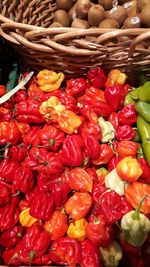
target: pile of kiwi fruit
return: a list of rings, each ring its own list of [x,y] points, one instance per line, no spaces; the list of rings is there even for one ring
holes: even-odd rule
[[[146,28],[150,27],[150,0],[120,0],[116,1],[112,0],[56,0],[56,4],[57,8],[54,14],[53,21],[50,27],[69,27],[85,29],[94,28],[126,29],[143,27]]]

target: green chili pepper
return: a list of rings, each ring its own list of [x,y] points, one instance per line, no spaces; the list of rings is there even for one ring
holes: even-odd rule
[[[139,87],[131,91],[130,94],[131,98],[135,101],[138,101],[139,97],[139,93],[142,88],[142,86]]]
[[[132,140],[136,142],[140,142],[141,141],[141,137],[137,129],[138,128],[132,128],[134,129],[136,134],[135,135],[135,136]]]
[[[138,101],[135,105],[135,108],[136,110],[140,115],[141,116],[148,122],[150,123],[150,104],[146,102],[142,101]]]
[[[131,96],[131,95],[132,94],[128,93],[125,98],[124,103],[124,105],[134,104],[135,102]]]
[[[137,128],[142,140],[142,147],[144,155],[149,165],[150,165],[150,124],[139,115],[138,114],[137,124]]]
[[[143,101],[150,102],[150,81],[148,82],[147,82],[143,85],[139,91],[139,100]]]

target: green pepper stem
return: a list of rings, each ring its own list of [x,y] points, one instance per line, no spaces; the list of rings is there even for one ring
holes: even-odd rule
[[[143,203],[147,196],[148,195],[144,195],[141,200],[135,211],[132,215],[132,218],[135,220],[140,220],[140,216],[139,215],[141,207]]]
[[[29,266],[33,265],[32,264],[32,261],[35,256],[35,251],[30,251],[29,256]]]

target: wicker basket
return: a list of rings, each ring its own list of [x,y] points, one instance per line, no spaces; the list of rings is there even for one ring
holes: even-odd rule
[[[53,28],[49,27],[53,19],[53,13],[57,8],[54,0],[1,0],[0,7],[0,34],[16,49],[23,59],[23,62],[33,69],[50,68],[48,69],[60,70],[68,74],[77,73],[83,74],[88,68],[103,64],[103,68],[108,70],[115,67],[124,70],[129,73],[133,70],[147,70],[150,66],[150,52],[149,45],[150,29],[146,28],[132,29],[122,29],[110,31],[110,29],[92,29],[62,28]],[[94,41],[89,40],[87,37],[95,36]]]

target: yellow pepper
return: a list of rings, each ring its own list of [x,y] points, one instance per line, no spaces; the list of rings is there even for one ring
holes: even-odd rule
[[[60,128],[62,131],[68,134],[76,133],[76,132],[78,128],[81,124],[82,122],[80,117],[76,115],[73,111],[67,110],[66,110],[58,117],[58,121],[57,119]]]
[[[37,76],[37,83],[41,89],[42,91],[47,92],[51,92],[57,90],[57,89],[61,87],[60,86],[62,82],[63,81],[65,76],[64,75],[62,72],[57,73],[51,70],[45,69],[41,71],[40,71]]]
[[[25,208],[27,209],[22,210],[19,216],[19,220],[21,225],[24,227],[31,227],[37,220],[38,222],[38,219],[31,216],[29,213],[30,208]]]
[[[88,223],[85,218],[82,218],[82,219],[74,221],[75,222],[70,223],[69,228],[68,226],[67,234],[69,237],[77,239],[81,241],[85,239],[86,235],[85,233],[85,229]]]
[[[125,82],[127,78],[126,74],[124,73],[123,73],[117,69],[115,69],[109,72],[108,77],[105,84],[106,87],[112,86],[117,83],[123,85]]]
[[[55,121],[56,123],[57,121],[58,116],[60,116],[66,109],[66,107],[60,103],[59,99],[55,96],[53,96],[51,97],[46,101],[44,101],[41,105],[39,110],[40,112],[44,117],[47,122],[51,120]]]

